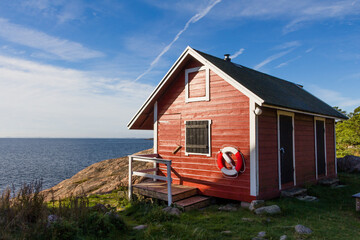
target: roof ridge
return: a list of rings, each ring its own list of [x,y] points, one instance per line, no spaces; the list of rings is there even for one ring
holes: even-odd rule
[[[231,61],[227,63],[229,63],[235,65],[237,67],[245,68],[245,69],[256,72],[257,73],[280,80],[293,84],[297,86],[300,85],[294,82],[290,81],[274,76],[267,73],[262,72],[246,66]],[[192,49],[201,54],[203,54],[211,57],[216,58],[223,61],[223,59],[218,57],[201,51],[193,48]]]

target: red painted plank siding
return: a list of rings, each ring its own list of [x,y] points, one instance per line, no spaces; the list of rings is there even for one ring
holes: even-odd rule
[[[327,172],[327,176],[330,177],[334,177],[336,176],[335,167],[335,151],[334,132],[334,119],[326,119],[326,152]]]
[[[250,168],[249,129],[249,99],[213,72],[210,70],[210,101],[206,101],[185,103],[185,69],[202,66],[197,61],[193,60],[187,63],[184,68],[159,100],[158,105],[159,118],[158,125],[158,152],[163,159],[172,159],[172,175],[175,183],[198,187],[201,193],[207,195],[243,201],[250,201],[254,199],[250,194]],[[211,120],[211,157],[200,155],[185,155],[185,126],[184,121],[192,120]],[[217,167],[216,160],[217,151],[225,146],[234,146],[240,149],[244,155],[246,160],[246,172],[236,178],[225,178]],[[195,96],[201,96],[204,85],[202,80],[199,76],[205,77],[205,75],[198,74],[194,82],[190,85],[190,89],[196,90]],[[183,147],[175,154],[171,153],[179,145]],[[163,167],[161,167],[162,174],[166,174]]]
[[[266,108],[262,108],[263,112],[258,118],[258,123],[259,165],[259,199],[267,199],[277,197],[279,194],[278,159],[277,142],[277,111],[274,109]]]
[[[297,185],[302,185],[305,183],[316,182],[316,174],[315,151],[315,146],[314,123],[314,116],[301,114],[296,113],[294,121],[295,125],[295,157],[296,161],[295,165],[296,171],[296,180]]]
[[[277,197],[279,194],[278,158],[277,119],[277,110],[268,108],[263,108],[263,113],[258,118],[259,169],[259,199],[265,199]],[[307,183],[316,183],[315,146],[314,116],[297,113],[294,113],[294,120],[295,148],[295,158],[296,182],[297,186],[301,186]],[[335,159],[334,132],[334,120],[330,119],[326,119],[326,154],[328,177],[332,177],[335,176]]]

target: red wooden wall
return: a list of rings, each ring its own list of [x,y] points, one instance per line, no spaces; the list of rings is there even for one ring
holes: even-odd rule
[[[327,169],[327,173],[328,177],[334,177],[336,176],[335,167],[335,152],[334,125],[334,119],[326,119],[326,155]]]
[[[265,199],[277,197],[280,194],[279,189],[278,162],[277,115],[277,109],[263,108],[263,112],[258,118],[258,133],[259,155],[259,199]],[[297,186],[301,186],[307,183],[316,183],[315,148],[314,121],[314,116],[297,113],[294,113],[294,120],[295,144],[295,158],[296,180]],[[326,147],[327,177],[335,177],[335,154],[334,131],[334,119],[326,119]]]
[[[221,78],[212,71],[210,71],[210,101],[206,101],[185,103],[185,69],[201,66],[196,60],[189,61],[179,75],[175,77],[172,84],[158,100],[158,152],[162,158],[172,160],[172,176],[175,183],[198,187],[201,192],[206,195],[238,200],[245,201],[250,201],[254,199],[250,194],[250,169],[249,130],[249,99],[244,95]],[[211,157],[200,155],[185,155],[185,126],[184,121],[189,120],[211,120]],[[246,172],[233,179],[225,178],[217,167],[216,160],[217,153],[221,148],[227,146],[234,146],[240,149],[244,155],[246,160]],[[198,79],[199,76],[206,77],[200,74],[195,81],[191,82],[190,88],[193,90],[199,89],[200,93],[192,92],[189,96],[204,96],[203,90],[204,82]],[[172,153],[179,144],[183,147],[175,154]],[[162,173],[166,174],[165,168],[162,168]],[[203,87],[196,87],[197,82]]]
[[[296,112],[294,121],[295,129],[295,143],[296,175],[296,179],[297,185],[302,185],[305,183],[312,183],[316,181],[316,175],[315,152],[315,145],[314,122],[314,116],[297,113]]]
[[[258,199],[267,199],[277,197],[279,194],[278,159],[278,155],[277,126],[277,111],[274,109],[266,108],[262,108],[263,112],[258,118],[258,126],[259,162],[259,194]]]

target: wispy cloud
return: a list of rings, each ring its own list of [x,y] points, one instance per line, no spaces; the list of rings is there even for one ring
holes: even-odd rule
[[[327,1],[307,0],[298,1],[284,0],[279,1],[257,0],[248,1],[246,0],[240,0],[236,1],[226,1],[213,16],[214,18],[224,20],[238,18],[247,18],[268,20],[269,19],[279,19],[289,21],[283,28],[283,32],[286,33],[297,30],[306,24],[325,19],[341,19],[348,16],[359,16],[360,10],[360,2],[355,0],[331,0]],[[167,4],[164,8],[171,8],[177,11],[187,11],[192,12],[194,7],[186,1],[177,2],[177,4]],[[198,0],[192,0],[192,4],[200,4],[204,1]]]
[[[290,48],[297,47],[301,46],[301,43],[298,41],[289,41],[291,42],[286,42],[282,44],[278,45],[273,48],[275,50],[281,50]]]
[[[243,48],[240,49],[232,55],[230,57],[231,59],[235,59],[235,58],[243,53],[245,49]]]
[[[148,84],[136,83],[130,80],[115,78],[105,78],[94,72],[81,71],[69,68],[63,68],[21,59],[8,57],[0,55],[0,88],[2,92],[0,96],[0,112],[7,113],[0,116],[0,125],[5,126],[1,131],[0,136],[27,137],[31,136],[48,137],[129,137],[138,133],[129,133],[126,128],[127,123],[136,109],[150,93],[154,86]]]
[[[287,61],[282,63],[275,67],[276,68],[280,68],[285,66],[292,62],[293,62],[297,60],[303,56],[298,56],[296,57],[291,59]]]
[[[262,67],[279,58],[280,58],[285,55],[289,53],[295,49],[288,49],[290,50],[283,51],[270,56],[263,61],[258,64],[255,66],[254,67],[255,70],[259,70]]]
[[[321,88],[318,86],[314,85],[310,85],[310,90],[315,93],[313,94],[328,103],[332,106],[337,106],[346,111],[349,112],[353,111],[354,109],[360,105],[360,98],[352,98],[345,96],[343,96],[340,92],[323,88]]]
[[[213,0],[215,1],[211,1],[209,5],[193,16],[185,25],[176,35],[172,41],[166,46],[163,49],[157,57],[152,61],[150,65],[146,70],[146,71],[139,75],[135,80],[136,82],[140,79],[145,75],[150,72],[160,59],[171,47],[188,28],[189,28],[190,24],[196,23],[198,21],[207,15],[212,8],[217,4],[221,2],[223,0]]]
[[[7,20],[3,18],[0,18],[0,37],[14,43],[40,50],[53,55],[60,59],[70,61],[77,61],[87,59],[95,58],[104,56],[104,54],[98,51],[89,49],[83,46],[82,44],[64,39],[54,37],[42,32],[15,24],[11,23]]]
[[[314,50],[314,48],[310,48],[306,50],[305,53],[309,53]]]

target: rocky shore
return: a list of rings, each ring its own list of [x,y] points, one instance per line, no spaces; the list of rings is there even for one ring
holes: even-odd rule
[[[72,177],[63,181],[51,188],[43,191],[46,201],[50,201],[53,197],[56,200],[72,196],[99,194],[110,192],[122,186],[127,186],[128,182],[128,156],[119,158],[106,160],[93,164],[77,173]],[[133,162],[133,171],[152,167],[152,163],[138,162]],[[154,149],[147,149],[134,154],[151,154]],[[142,179],[138,177],[134,177],[134,183],[141,181]]]

